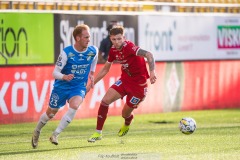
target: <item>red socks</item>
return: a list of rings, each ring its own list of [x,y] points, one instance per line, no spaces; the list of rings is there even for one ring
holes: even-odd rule
[[[97,126],[96,129],[98,130],[102,130],[104,124],[107,117],[108,109],[109,109],[109,105],[103,102],[101,102],[98,112],[97,122]]]
[[[134,117],[132,113],[129,117],[123,119],[125,119],[125,125],[128,126],[130,125]]]
[[[97,125],[96,130],[102,130],[103,128],[103,126],[107,117],[108,109],[109,109],[109,105],[103,102],[102,101],[98,110]],[[125,119],[125,125],[129,126],[131,123],[134,117],[132,113],[129,117],[123,119]]]

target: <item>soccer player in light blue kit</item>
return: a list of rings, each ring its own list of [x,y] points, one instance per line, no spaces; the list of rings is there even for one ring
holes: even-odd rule
[[[94,46],[89,46],[90,38],[90,30],[88,26],[84,24],[75,27],[73,34],[75,41],[74,45],[69,46],[64,48],[57,61],[53,73],[54,79],[55,77],[54,87],[51,94],[49,102],[49,106],[46,111],[46,112],[42,114],[33,133],[32,140],[32,147],[37,149],[40,134],[41,130],[48,121],[53,118],[60,108],[66,104],[66,100],[69,104],[69,108],[62,118],[58,126],[49,139],[52,144],[58,145],[58,136],[68,125],[73,119],[86,94],[86,87],[89,77],[90,81],[90,85],[93,85],[94,78],[93,75],[95,71],[96,66],[98,57],[98,48]]]

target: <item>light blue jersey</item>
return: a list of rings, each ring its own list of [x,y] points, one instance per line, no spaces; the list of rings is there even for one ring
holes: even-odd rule
[[[55,80],[54,87],[61,88],[72,89],[70,88],[86,87],[91,66],[92,62],[96,55],[97,51],[96,52],[96,47],[92,46],[89,46],[86,51],[82,52],[78,52],[72,47],[74,46],[70,46],[65,48],[64,47],[64,51],[67,56],[67,61],[64,67],[62,68],[61,73],[66,75],[70,74],[74,74],[74,79],[70,81],[59,80]],[[57,66],[59,66],[63,65],[62,61],[64,61],[63,57],[60,56],[57,62],[56,63]]]
[[[51,108],[59,108],[66,104],[66,100],[68,100],[72,97],[78,95],[84,98],[86,93],[86,86],[88,81],[88,77],[90,70],[95,72],[95,66],[96,68],[98,49],[94,46],[88,46],[88,47],[85,51],[81,52],[76,51],[73,46],[69,46],[65,48],[64,48],[62,53],[60,54],[58,59],[56,63],[55,70],[57,69],[62,72],[61,73],[66,75],[70,74],[74,74],[74,78],[70,81],[60,80],[62,79],[56,79],[54,83],[54,87],[51,95],[49,104]]]

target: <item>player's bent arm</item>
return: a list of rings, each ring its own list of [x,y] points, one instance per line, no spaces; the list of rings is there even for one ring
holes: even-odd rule
[[[101,67],[101,69],[95,77],[94,81],[94,85],[95,84],[103,78],[109,71],[111,67],[112,63],[113,62],[109,62],[107,61],[103,67],[102,69]]]
[[[64,80],[69,81],[73,79],[74,75],[72,74],[66,75],[61,73],[61,72],[63,68],[66,64],[67,60],[67,56],[65,52],[63,51],[62,50],[61,54],[60,54],[55,66],[53,73],[54,74],[52,74],[55,79]]]
[[[94,86],[94,74],[95,72],[94,71],[90,71],[89,76],[88,76],[90,80],[90,87],[93,88]]]
[[[149,52],[140,48],[137,53],[138,56],[142,56],[146,58],[149,66],[149,70],[152,71],[156,70],[155,69],[155,61],[152,53]]]
[[[64,74],[61,73],[61,69],[57,66],[55,66],[53,73],[53,77],[56,79],[62,80],[64,75]]]
[[[145,50],[141,49],[140,48],[137,52],[138,57],[139,56],[142,56],[146,58],[149,66],[150,76],[150,80],[151,84],[154,84],[156,82],[157,76],[156,78],[155,67],[155,61],[152,53],[149,52]]]

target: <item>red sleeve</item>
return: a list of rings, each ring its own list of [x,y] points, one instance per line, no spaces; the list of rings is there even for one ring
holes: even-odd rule
[[[112,47],[109,51],[108,60],[106,61],[111,62],[113,62],[115,59],[114,52],[113,54]]]
[[[128,43],[125,48],[126,53],[131,54],[132,54],[136,55],[138,50],[139,50],[140,47],[137,46],[133,43],[129,41],[128,42]]]

